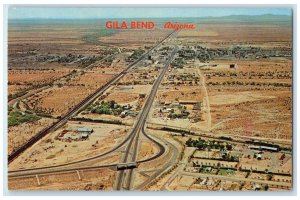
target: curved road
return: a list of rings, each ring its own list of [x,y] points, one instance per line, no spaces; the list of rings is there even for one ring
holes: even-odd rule
[[[88,105],[101,95],[109,88],[123,77],[127,72],[130,69],[138,63],[145,58],[156,48],[161,44],[174,33],[177,31],[173,31],[173,32],[169,34],[161,41],[147,52],[145,53],[138,59],[132,63],[119,74],[117,75],[101,87],[97,89],[94,93],[88,96],[64,116],[58,121],[54,123],[50,126],[42,130],[41,132],[34,136],[23,145],[15,151],[10,155],[8,157],[8,162],[10,163],[11,162],[22,153],[42,138],[51,132],[54,131],[65,124],[68,120],[77,114]]]

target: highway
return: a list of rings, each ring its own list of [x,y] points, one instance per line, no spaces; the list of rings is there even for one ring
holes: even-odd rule
[[[164,139],[160,138],[160,140],[166,144],[168,146],[169,152],[166,156],[166,158],[170,158],[165,162],[161,168],[157,169],[155,173],[149,177],[148,176],[147,180],[135,187],[134,190],[143,190],[155,179],[156,179],[169,169],[172,168],[177,161],[178,156],[179,158],[179,153],[178,148],[168,141]],[[143,130],[143,133],[146,134],[144,131],[146,130]],[[170,156],[168,155],[171,154]]]
[[[160,74],[156,80],[153,86],[145,104],[141,113],[138,118],[137,122],[133,128],[132,132],[131,133],[132,136],[126,148],[125,154],[121,162],[122,163],[135,162],[136,160],[138,150],[138,146],[139,134],[144,127],[147,118],[158,89],[160,84],[163,79],[166,72],[172,60],[178,49],[176,46],[166,61],[165,65]],[[133,169],[129,169],[126,174],[124,170],[119,171],[115,185],[115,190],[120,190],[124,188],[128,190],[130,190],[132,186],[133,173]]]
[[[71,164],[69,163],[60,165],[53,166],[49,166],[37,168],[14,170],[9,171],[9,178],[21,177],[25,177],[38,175],[49,174],[61,173],[66,172],[80,170],[94,169],[103,168],[115,168],[115,170],[117,166],[116,162],[115,164],[104,165],[90,166],[77,167],[63,168],[58,168],[60,167],[67,166]],[[160,143],[156,140],[147,135],[143,126],[142,134],[147,138],[159,148],[159,152],[155,155],[149,158],[144,159],[140,160],[137,161],[138,164],[148,162],[153,160],[159,157],[165,153],[165,147]],[[109,151],[105,153],[106,155],[118,149],[125,144],[125,142],[129,140],[130,136],[120,144]],[[104,156],[104,154],[100,154],[100,155],[86,159],[84,161],[92,160],[96,159],[96,158]],[[82,163],[83,159],[79,161],[71,163],[73,164],[78,163]],[[169,143],[166,140],[165,143]]]
[[[11,154],[8,157],[8,163],[10,163],[23,152],[34,144],[49,133],[53,131],[54,131],[62,126],[71,118],[76,115],[81,111],[88,105],[98,98],[101,95],[114,84],[122,78],[127,72],[129,70],[138,63],[145,58],[156,48],[161,44],[174,33],[177,31],[173,31],[173,32],[169,34],[162,40],[145,53],[138,59],[129,65],[120,73],[115,76],[109,81],[105,84],[96,90],[95,92],[88,96],[84,99],[77,105],[69,111],[66,115],[61,117],[59,120],[48,127],[44,129],[34,136],[24,144]]]

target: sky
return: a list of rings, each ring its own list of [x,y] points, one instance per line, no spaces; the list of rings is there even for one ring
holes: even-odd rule
[[[233,15],[263,15],[267,14],[280,15],[291,15],[292,10],[289,8],[265,8],[261,7],[255,8],[254,7],[248,8],[237,8],[239,7],[231,8],[227,7],[223,8],[207,8],[176,7],[172,8],[168,7],[130,7],[111,7],[101,8],[93,7],[95,8],[87,7],[47,7],[13,6],[9,6],[8,11],[8,19],[28,19],[32,18],[53,19],[80,19],[103,18],[146,18],[191,17],[217,17]]]

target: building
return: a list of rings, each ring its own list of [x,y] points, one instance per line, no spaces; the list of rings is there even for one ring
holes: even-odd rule
[[[197,102],[199,103],[193,104],[193,110],[201,110],[201,102]]]
[[[79,128],[78,127],[77,132],[82,133],[92,133],[94,130],[90,128],[82,127],[84,128]]]
[[[138,112],[132,111],[129,110],[128,113],[128,115],[132,117],[136,117],[138,114]]]
[[[83,133],[79,136],[83,139],[87,139],[89,136],[89,134],[85,133]]]
[[[272,147],[264,146],[248,146],[249,149],[258,150],[265,150],[270,151],[277,152],[280,150],[276,147]]]
[[[264,150],[272,151],[276,152],[280,150],[279,149],[275,147],[261,146],[261,149]]]

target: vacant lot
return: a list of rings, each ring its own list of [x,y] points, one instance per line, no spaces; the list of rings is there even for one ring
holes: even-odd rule
[[[291,140],[292,134],[292,91],[291,87],[292,83],[292,69],[290,60],[270,60],[238,61],[234,61],[237,65],[236,69],[230,69],[218,66],[203,70],[206,77],[206,82],[208,90],[211,108],[213,131],[220,133],[249,136],[250,137],[259,137],[283,140]],[[228,63],[228,61],[215,61],[211,63]]]

